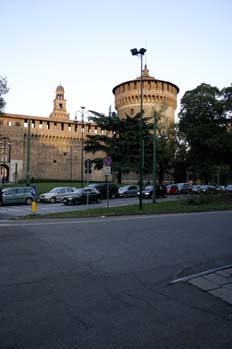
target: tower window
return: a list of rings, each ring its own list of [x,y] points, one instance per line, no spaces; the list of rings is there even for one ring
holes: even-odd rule
[[[60,109],[62,109],[62,103],[60,103],[59,106]]]

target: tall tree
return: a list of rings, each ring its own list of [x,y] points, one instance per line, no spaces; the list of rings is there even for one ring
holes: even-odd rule
[[[186,92],[181,101],[181,109],[179,115],[180,120],[179,125],[180,132],[184,134],[186,138],[188,147],[188,155],[191,162],[191,167],[196,174],[207,183],[211,178],[211,174],[214,170],[215,166],[219,166],[230,161],[232,153],[232,137],[231,132],[228,132],[228,116],[231,115],[231,99],[226,100],[225,96],[229,94],[231,97],[231,91],[227,89],[220,91],[217,87],[213,87],[207,84],[202,84],[193,90]]]
[[[132,118],[127,116],[121,120],[114,112],[111,116],[107,116],[94,112],[94,116],[89,119],[97,125],[103,131],[101,135],[88,135],[85,144],[85,151],[90,152],[94,154],[100,151],[111,156],[113,163],[112,167],[114,172],[117,173],[119,183],[121,183],[121,178],[123,173],[138,172],[139,168],[139,152],[140,146],[139,129],[140,118],[139,114]],[[152,126],[148,124],[147,120],[143,120],[143,133],[145,138],[149,136],[149,130]],[[95,162],[99,168],[99,164],[102,163],[102,159],[96,157]],[[146,157],[150,156],[150,152],[145,152]]]
[[[9,88],[7,86],[7,79],[4,77],[0,76],[0,112],[1,114],[4,110],[5,105],[6,103],[3,97],[1,97],[9,91]]]

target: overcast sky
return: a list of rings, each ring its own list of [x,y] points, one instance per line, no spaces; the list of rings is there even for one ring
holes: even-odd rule
[[[143,1],[133,0],[91,0],[87,1],[79,0],[16,0],[2,1],[0,10],[1,36],[0,75],[7,77],[10,91],[5,97],[7,104],[4,112],[47,117],[52,113],[56,87],[61,83],[64,87],[68,110],[71,120],[82,107],[107,114],[110,104],[114,110],[113,87],[125,81],[136,78],[140,75],[140,58],[130,54],[130,48],[147,48],[146,62],[151,75],[158,79],[169,81],[181,88],[178,97],[178,112],[180,99],[186,91],[194,88],[204,82],[222,88],[232,84],[232,47],[231,43],[232,33],[232,0],[226,0],[165,0],[149,0]]]

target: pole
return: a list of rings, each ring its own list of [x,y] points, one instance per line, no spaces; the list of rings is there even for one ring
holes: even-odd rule
[[[5,164],[6,160],[5,162],[6,150],[6,137],[3,138],[4,142],[3,144],[4,150],[3,149],[4,156],[3,160],[4,168],[4,177],[5,175]]]
[[[146,50],[147,49],[141,48],[138,52],[137,48],[132,48],[131,51],[132,55],[140,55],[141,61],[141,70],[140,89],[140,108],[139,137],[140,146],[139,157],[139,184],[140,188],[139,203],[139,208],[141,211],[142,207],[142,200],[143,180],[143,153],[143,55],[145,54]]]
[[[84,126],[84,111],[85,107],[81,107],[82,111],[82,115],[81,113],[82,119],[82,126],[81,124],[82,130],[81,145],[81,184],[83,188],[83,166],[84,150],[84,128],[83,130]]]
[[[31,136],[30,132],[31,134],[31,121],[29,118],[28,122],[28,126],[27,139],[27,181],[26,183],[28,187],[30,184],[30,148]]]
[[[156,136],[157,118],[157,112],[155,111],[153,115],[154,116],[153,127],[153,193],[152,202],[155,203],[156,203]]]
[[[73,152],[72,145],[70,147],[70,177],[72,182],[73,176],[72,177],[73,170],[73,163],[72,165],[73,158],[72,160],[73,156]]]
[[[139,205],[139,209],[142,210],[142,200],[143,182],[143,117],[142,119],[143,113],[143,56],[142,54],[140,55],[141,59],[141,72],[140,91],[140,133],[140,174],[139,178],[140,186]]]

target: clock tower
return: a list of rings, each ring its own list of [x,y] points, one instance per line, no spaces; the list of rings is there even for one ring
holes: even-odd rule
[[[61,120],[69,120],[69,115],[66,110],[66,101],[64,98],[64,90],[63,86],[59,85],[56,89],[56,96],[53,102],[54,104],[53,111],[50,115],[51,120],[52,119]]]

